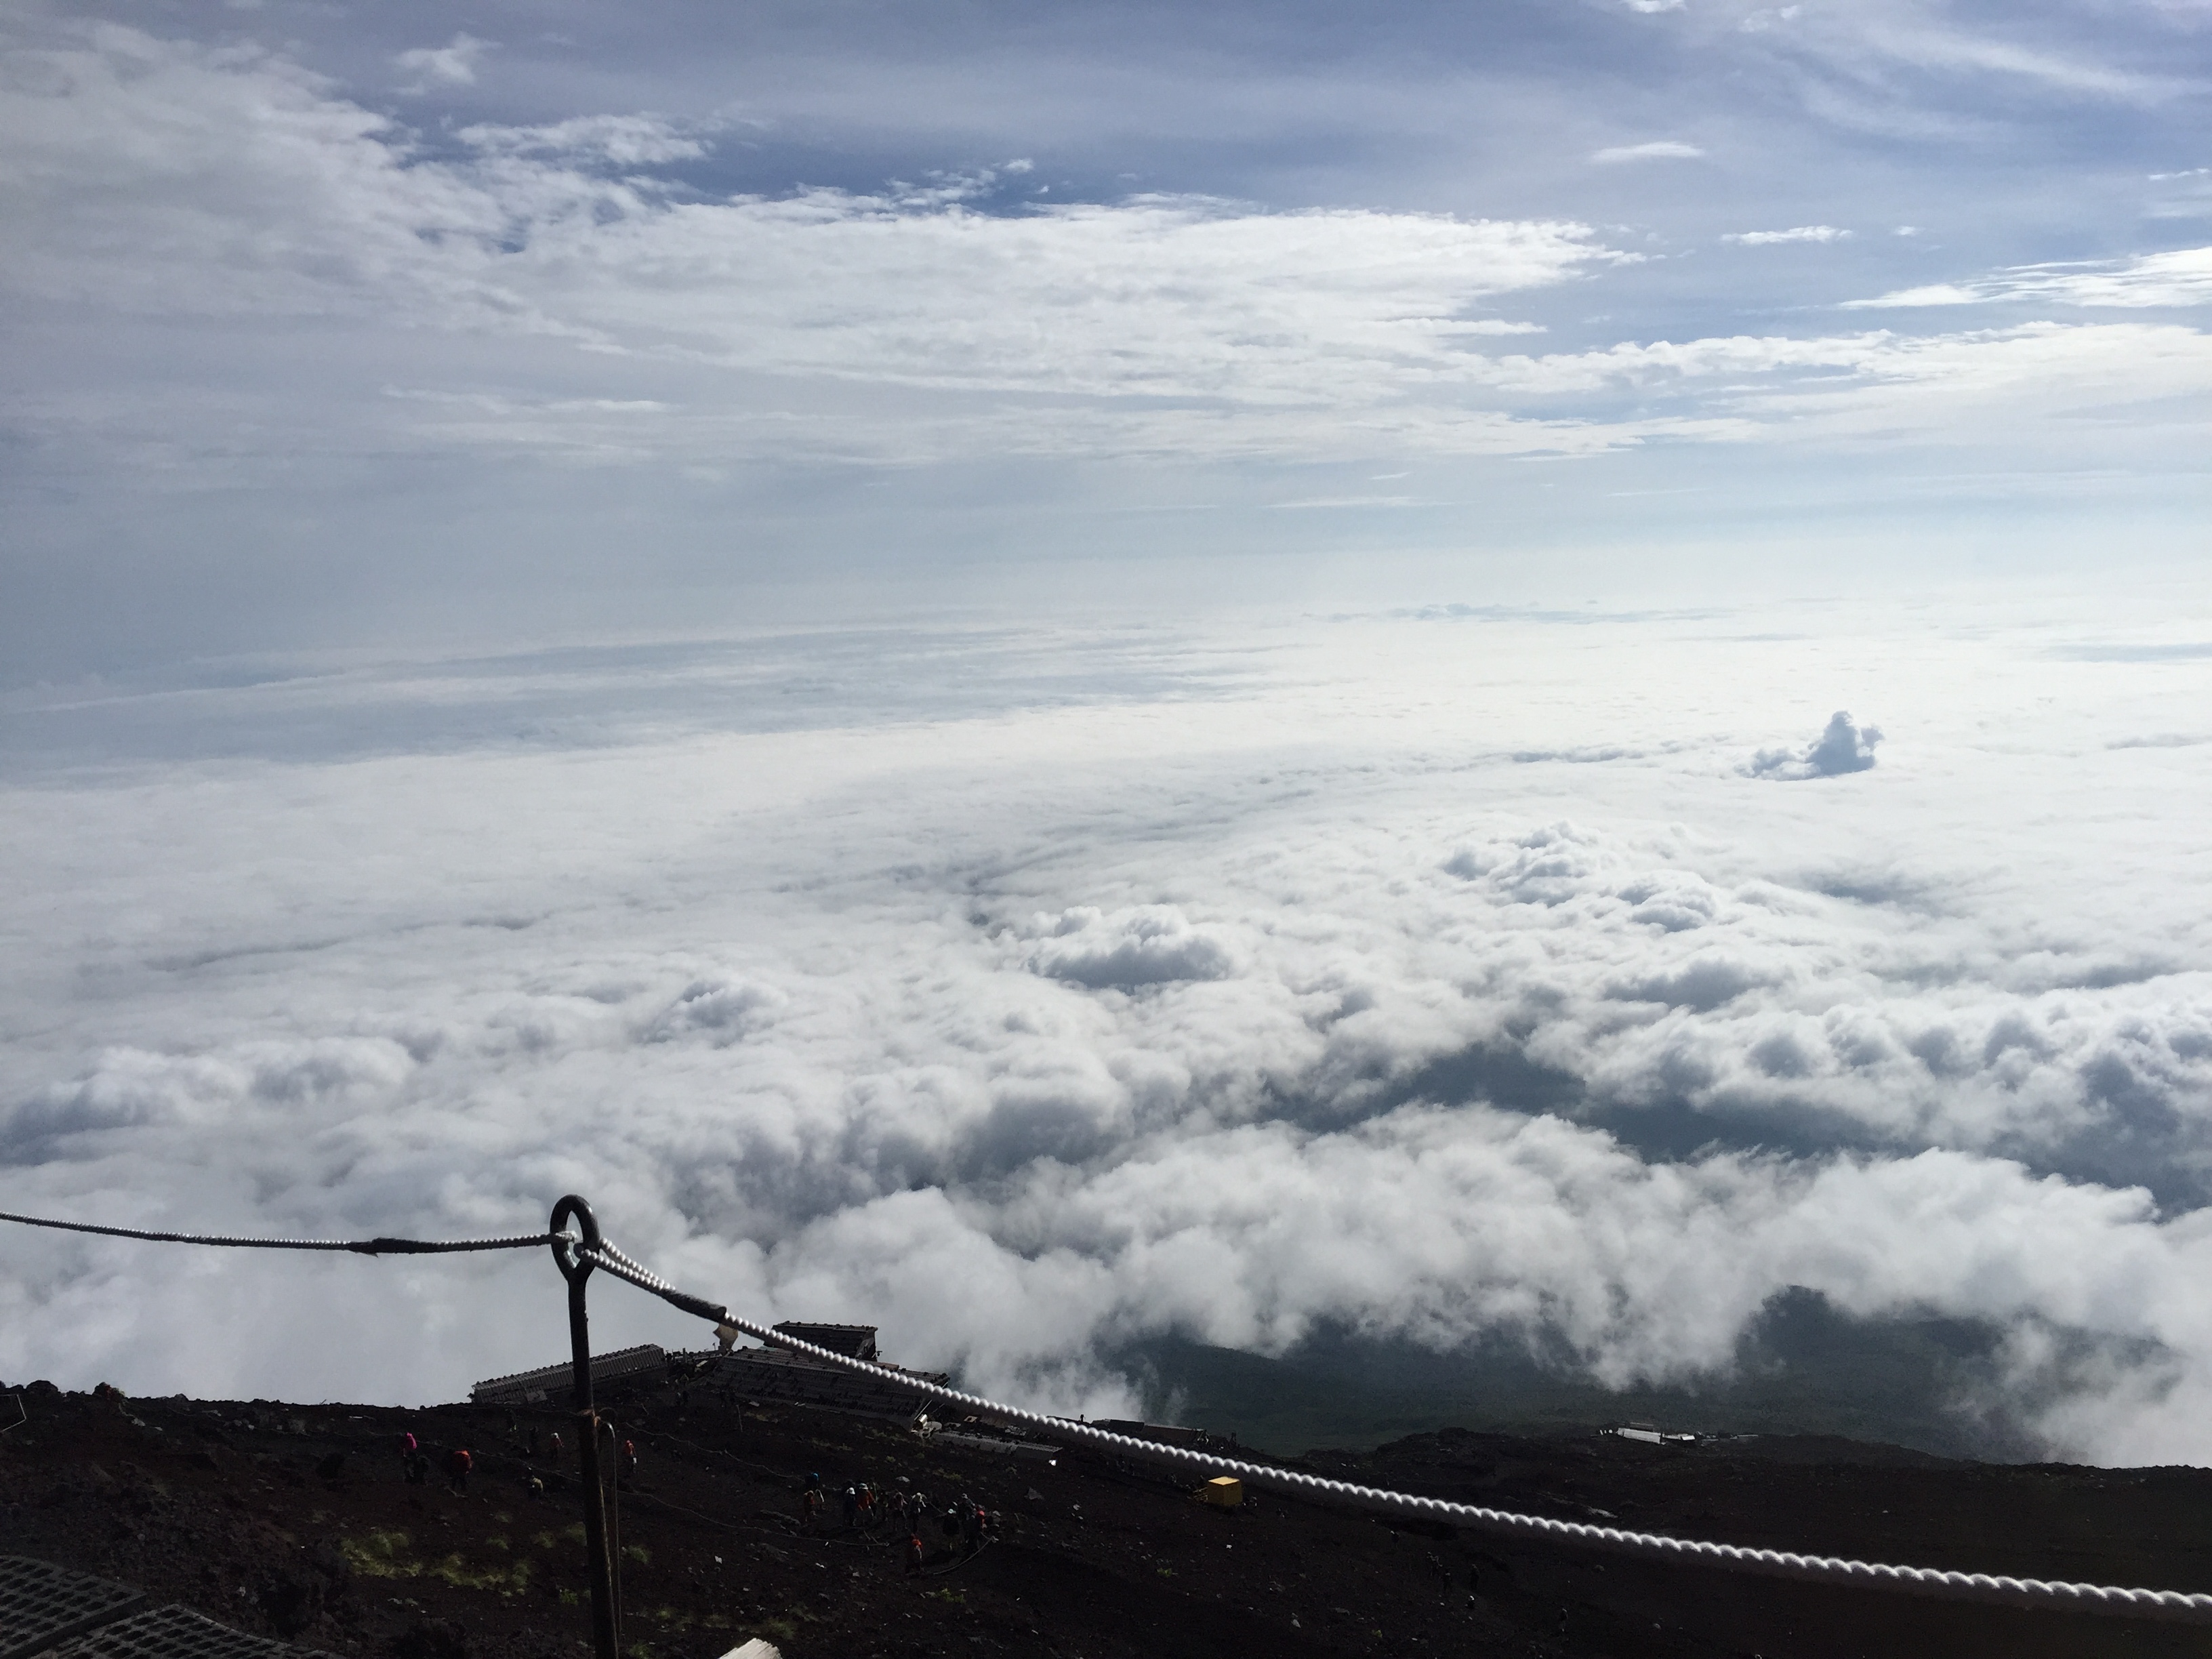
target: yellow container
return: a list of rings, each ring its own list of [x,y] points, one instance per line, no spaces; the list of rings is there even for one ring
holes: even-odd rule
[[[1241,1480],[1231,1477],[1216,1477],[1198,1490],[1197,1495],[1200,1502],[1225,1509],[1240,1507],[1243,1498]]]

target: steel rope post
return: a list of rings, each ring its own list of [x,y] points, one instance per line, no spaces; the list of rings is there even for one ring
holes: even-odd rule
[[[572,1194],[561,1199],[551,1212],[550,1231],[558,1237],[551,1246],[555,1261],[567,1283],[577,1434],[585,1505],[585,1524],[595,1659],[620,1659],[620,1644],[599,1457],[599,1422],[593,1401],[586,1295],[586,1283],[594,1265],[591,1255],[601,1243],[599,1227],[589,1203]],[[568,1236],[566,1226],[573,1218],[578,1231]]]

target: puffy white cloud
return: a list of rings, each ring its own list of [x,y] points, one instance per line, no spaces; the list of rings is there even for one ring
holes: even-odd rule
[[[1220,979],[1233,972],[1234,956],[1212,933],[1193,927],[1176,906],[1156,906],[1109,916],[1092,907],[1080,907],[1054,917],[1037,917],[1033,930],[1045,935],[1025,958],[1035,972],[1095,988],[1131,989],[1177,981]]]
[[[88,28],[80,44],[9,50],[0,93],[0,139],[11,160],[1,187],[9,218],[24,229],[0,258],[0,280],[19,293],[138,312],[304,315],[442,308],[449,316],[501,308],[455,252],[498,236],[506,219],[495,201],[442,168],[411,166],[404,139],[390,119],[332,94],[329,83],[283,58],[244,49],[203,52],[109,24]]]
[[[445,46],[408,49],[396,55],[393,61],[398,68],[417,78],[404,91],[418,96],[434,85],[463,86],[475,84],[477,60],[495,44],[459,31]]]

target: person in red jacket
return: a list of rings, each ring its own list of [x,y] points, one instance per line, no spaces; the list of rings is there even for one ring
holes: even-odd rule
[[[465,1493],[473,1460],[471,1453],[465,1449],[456,1447],[449,1451],[446,1462],[446,1467],[452,1489],[456,1494]]]
[[[918,1576],[921,1573],[924,1557],[924,1547],[919,1534],[910,1534],[907,1540],[903,1551],[904,1577]]]

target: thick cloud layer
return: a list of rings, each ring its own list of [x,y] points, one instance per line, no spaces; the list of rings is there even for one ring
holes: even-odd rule
[[[88,773],[22,762],[3,801],[11,846],[0,1140],[13,1207],[121,1220],[317,1233],[526,1228],[562,1190],[585,1190],[624,1245],[686,1282],[763,1313],[878,1321],[892,1352],[1070,1409],[1129,1404],[1098,1353],[1152,1332],[1279,1352],[1324,1324],[1448,1348],[1488,1333],[1529,1338],[1612,1382],[1710,1374],[1769,1297],[1796,1284],[1865,1316],[1927,1310],[2008,1328],[2015,1401],[2058,1450],[2122,1460],[2206,1456],[2212,1325],[2196,1288],[2212,1263],[2212,935],[2169,896],[2205,878],[2197,751],[2152,743],[2209,672],[2202,657],[2109,658],[2170,637],[2118,617],[2092,641],[2044,619],[1900,637],[1887,616],[1521,623],[1462,613],[1270,632],[1267,668],[1226,684],[1201,672],[1256,636],[1094,642],[1094,690],[1041,708],[993,637],[877,642],[884,662],[936,659],[958,707],[902,725],[790,719],[804,675],[668,717],[668,680],[699,676],[715,648],[579,657],[565,672],[599,711],[588,747],[554,735],[437,751],[359,734],[415,730],[407,682],[274,683],[222,695],[265,732],[301,697],[349,696],[355,744],[329,760],[150,760]],[[209,1261],[146,1248],[13,1236],[0,1285],[0,1373],[259,1393],[439,1395],[558,1348],[557,1288],[543,1261],[431,1265]],[[1746,768],[1846,697],[1892,726],[1881,766],[1778,790]],[[696,1340],[673,1315],[609,1290],[604,1336]],[[500,664],[471,670],[488,707],[507,695]]]

